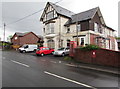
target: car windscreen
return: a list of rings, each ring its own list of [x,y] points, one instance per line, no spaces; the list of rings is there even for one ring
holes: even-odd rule
[[[64,48],[60,48],[57,50],[64,50]]]
[[[22,48],[28,48],[28,45],[23,45]]]
[[[37,48],[37,50],[40,50],[40,48]]]

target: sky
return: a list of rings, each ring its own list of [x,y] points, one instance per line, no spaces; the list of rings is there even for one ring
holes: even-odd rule
[[[60,0],[44,0],[44,2],[40,0],[3,0],[0,3],[0,37],[3,41],[3,23],[6,23],[6,26],[5,37],[7,37],[14,34],[16,32],[27,32],[32,31],[38,35],[42,35],[42,22],[39,21],[41,15],[43,11],[43,10],[42,11],[31,16],[23,20],[19,21],[15,23],[12,23],[22,18],[35,12],[44,8],[47,2],[55,2],[60,1],[60,2],[56,4],[61,6],[75,13],[79,13],[85,11],[99,6],[102,14],[105,21],[106,25],[118,31],[118,4],[119,0]]]

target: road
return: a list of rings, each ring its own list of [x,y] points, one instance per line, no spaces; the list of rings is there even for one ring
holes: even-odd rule
[[[68,65],[68,62],[64,61],[63,58],[64,57],[55,57],[51,55],[47,55],[43,57],[37,56],[33,53],[20,53],[16,51],[3,51],[2,54],[2,86],[5,87],[80,87],[93,88],[97,89],[97,87],[118,87],[118,76],[106,73],[91,70],[87,70],[80,68],[76,68]]]

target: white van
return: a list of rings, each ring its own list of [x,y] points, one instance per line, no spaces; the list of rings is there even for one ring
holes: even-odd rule
[[[23,46],[19,48],[19,50],[22,54],[23,51],[24,53],[27,52],[36,51],[36,50],[38,47],[38,45],[32,44],[27,44],[23,45]]]

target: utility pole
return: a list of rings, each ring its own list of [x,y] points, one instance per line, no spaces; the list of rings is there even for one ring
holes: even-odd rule
[[[6,48],[4,47],[5,45],[5,30],[6,24],[4,22],[4,29],[3,27],[4,31],[3,38],[2,49]]]
[[[4,37],[3,41],[5,42],[5,30],[6,24],[4,22]]]
[[[61,19],[59,15],[59,49],[61,46]]]
[[[78,20],[77,22],[78,18],[78,14],[77,16],[76,23],[76,29],[77,41],[77,47],[79,45],[78,40]]]

